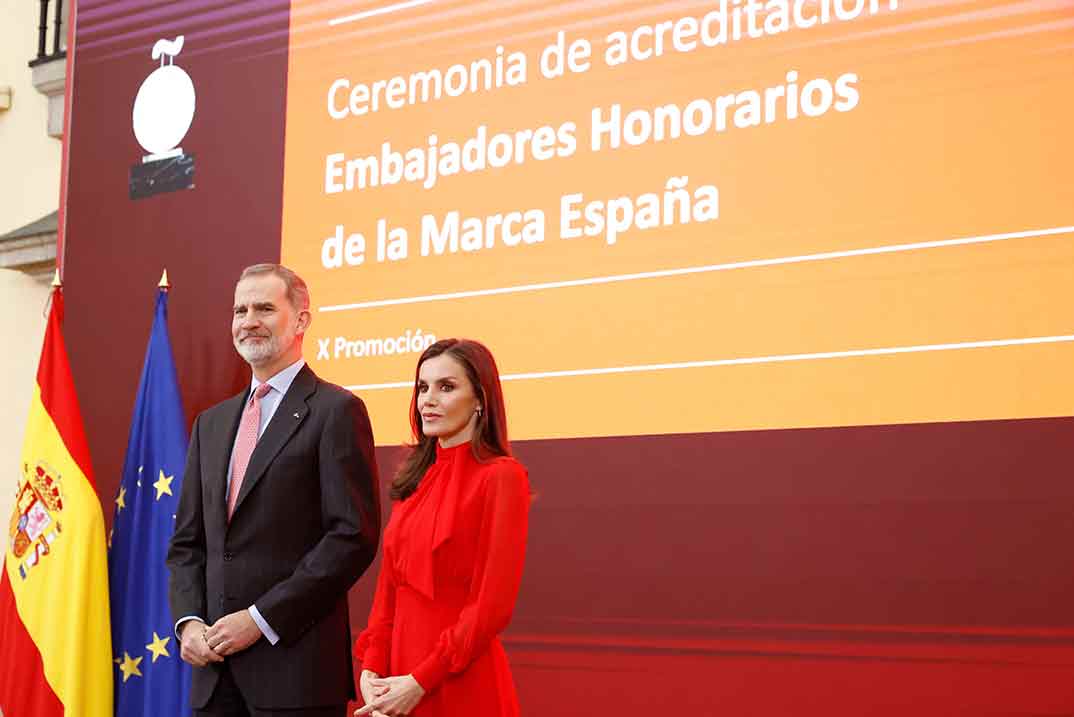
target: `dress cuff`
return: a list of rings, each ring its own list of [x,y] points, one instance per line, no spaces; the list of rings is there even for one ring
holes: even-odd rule
[[[368,650],[361,662],[362,669],[371,671],[382,677],[388,676],[389,672],[388,661],[385,656],[373,650]]]
[[[448,660],[435,651],[434,651],[413,670],[411,674],[427,693],[435,689],[445,678],[449,671],[449,664]]]
[[[264,636],[271,645],[275,645],[280,639],[278,635],[263,617],[255,605],[251,605],[248,609],[250,615]]]

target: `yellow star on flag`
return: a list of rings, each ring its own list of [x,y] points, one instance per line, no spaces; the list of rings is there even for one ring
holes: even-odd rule
[[[119,667],[123,674],[123,682],[125,683],[132,675],[137,676],[143,676],[138,666],[144,658],[141,657],[133,658],[126,652],[124,652],[124,657]]]
[[[125,501],[125,494],[126,492],[125,487],[121,486],[119,494],[115,501],[115,503],[120,511],[127,507]]]
[[[159,656],[170,657],[170,655],[166,648],[167,645],[171,638],[167,637],[161,638],[154,630],[153,635],[153,642],[146,645],[146,649],[152,653],[152,662],[154,663]]]
[[[153,485],[157,491],[156,500],[159,500],[164,494],[173,495],[171,488],[171,483],[175,475],[166,477],[162,469],[161,471],[160,469],[159,478]]]

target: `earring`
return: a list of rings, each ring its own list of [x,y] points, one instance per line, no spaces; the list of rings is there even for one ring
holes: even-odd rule
[[[475,413],[476,413],[479,418],[483,409],[479,406],[475,408]]]

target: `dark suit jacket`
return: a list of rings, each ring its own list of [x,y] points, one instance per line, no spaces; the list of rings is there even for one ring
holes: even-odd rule
[[[210,624],[225,615],[254,605],[281,639],[275,646],[263,638],[246,650],[226,659],[246,702],[257,708],[276,709],[341,704],[354,697],[347,591],[374,559],[380,530],[378,483],[371,428],[363,402],[346,390],[321,380],[306,365],[297,375],[257,443],[246,472],[230,524],[226,515],[226,484],[231,451],[248,390],[201,413],[194,423],[174,533],[168,553],[170,608],[175,619],[196,615]],[[205,707],[216,685],[220,667],[193,668],[191,700],[194,709]]]

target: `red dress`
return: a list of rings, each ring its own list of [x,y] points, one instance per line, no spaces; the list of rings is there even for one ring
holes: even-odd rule
[[[520,585],[526,540],[529,491],[526,470],[513,458],[499,457],[482,464],[473,457],[470,442],[447,449],[437,448],[437,458],[411,496],[395,504],[384,534],[384,555],[368,624],[355,643],[354,652],[362,667],[383,676],[412,674],[427,693],[411,714],[415,717],[516,717],[520,712],[507,658],[498,636],[509,623]]]

